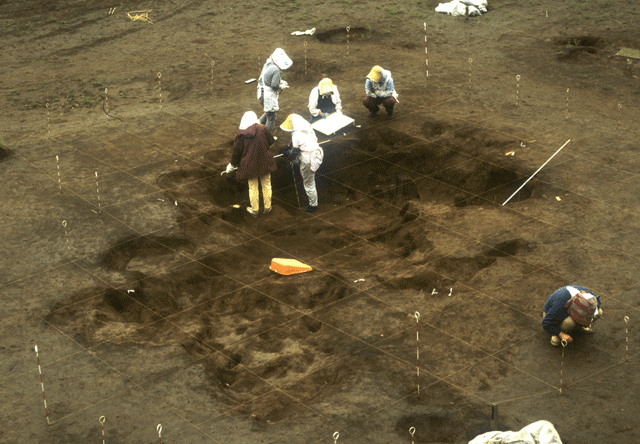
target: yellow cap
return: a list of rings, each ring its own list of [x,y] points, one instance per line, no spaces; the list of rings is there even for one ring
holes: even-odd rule
[[[379,82],[382,76],[382,69],[381,67],[376,65],[372,68],[370,72],[367,76],[370,79],[375,82]]]
[[[325,78],[320,81],[319,87],[319,91],[321,95],[325,95],[330,93],[333,92],[333,84],[332,80],[328,78]]]
[[[280,128],[286,131],[293,131],[293,125],[292,116],[294,115],[289,115],[285,120],[280,126]]]

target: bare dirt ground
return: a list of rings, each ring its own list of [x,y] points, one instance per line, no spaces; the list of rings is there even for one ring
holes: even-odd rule
[[[640,443],[638,388],[639,249],[638,227],[640,60],[614,55],[623,47],[640,49],[640,6],[625,1],[493,1],[484,17],[464,19],[434,13],[437,2],[293,1],[275,2],[0,0],[0,178],[3,188],[0,270],[0,443],[57,443],[100,442],[102,415],[107,442],[158,442],[157,424],[162,424],[162,441],[172,443],[331,442],[362,443],[412,442],[427,443],[463,443],[490,429],[492,407],[498,428],[515,430],[542,418],[554,422],[565,443]],[[255,220],[246,214],[247,185],[220,174],[229,160],[231,143],[244,111],[260,111],[252,79],[275,47],[283,47],[295,63],[284,75],[291,87],[281,95],[277,124],[293,111],[306,116],[308,93],[325,74],[334,80],[355,126],[324,140],[325,159],[318,173],[319,212],[310,216],[297,208],[307,202],[298,176],[284,160],[273,175],[274,211]],[[566,284],[584,285],[601,295],[606,318],[563,350],[552,347],[540,326],[542,305],[551,292]],[[400,99],[394,119],[370,118],[361,103],[365,77],[374,63],[392,71]],[[282,277],[267,269],[273,257],[293,257],[315,267],[311,273]],[[572,140],[506,205],[500,205],[568,140]],[[39,349],[50,426],[46,418],[34,345]],[[278,129],[274,154],[282,151],[289,135]],[[428,78],[424,47],[424,22],[428,39]],[[289,35],[315,27],[315,36]],[[129,19],[144,14],[153,22]]]

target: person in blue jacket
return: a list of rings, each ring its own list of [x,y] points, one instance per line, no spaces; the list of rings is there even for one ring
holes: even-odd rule
[[[398,103],[398,97],[390,71],[381,68],[378,64],[372,68],[365,81],[365,91],[366,95],[363,100],[363,104],[370,112],[369,117],[375,117],[379,110],[379,104],[383,105],[389,118],[393,117],[394,104]]]
[[[563,287],[552,293],[546,302],[543,308],[543,315],[542,326],[544,330],[551,334],[551,344],[555,346],[561,345],[562,341],[570,342],[574,339],[568,334],[579,326],[585,331],[589,331],[592,323],[595,318],[602,316],[602,313],[600,297],[587,288],[575,285]]]

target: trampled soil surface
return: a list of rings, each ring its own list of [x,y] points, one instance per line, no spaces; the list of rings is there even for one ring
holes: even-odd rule
[[[638,388],[639,249],[638,227],[640,60],[614,55],[622,48],[640,49],[640,6],[617,0],[591,2],[493,1],[484,17],[456,18],[435,13],[436,1],[392,2],[338,1],[308,2],[102,1],[6,1],[0,2],[0,179],[3,184],[0,274],[0,443],[76,443],[102,439],[102,415],[107,442],[158,442],[158,424],[167,443],[332,442],[361,443],[411,442],[422,443],[464,443],[492,428],[514,431],[542,418],[554,423],[566,444],[640,442]],[[255,219],[247,215],[248,186],[223,172],[242,113],[260,110],[253,83],[268,55],[279,46],[295,61],[284,76],[291,88],[281,93],[277,124],[293,111],[307,117],[308,94],[323,76],[330,76],[341,92],[344,110],[356,123],[333,136],[319,136],[326,156],[317,175],[319,212],[307,215],[298,208],[307,204],[299,173],[281,158],[272,179],[274,210]],[[550,293],[567,283],[587,286],[602,297],[605,318],[563,350],[552,347],[540,326],[542,306]],[[391,70],[400,97],[394,119],[368,117],[362,103],[365,77],[374,63]],[[274,257],[295,258],[314,267],[309,273],[281,277],[268,269]],[[273,154],[281,153],[290,135],[277,129]],[[48,426],[34,348],[37,344],[46,395]],[[290,32],[315,28],[314,36],[290,36]]]

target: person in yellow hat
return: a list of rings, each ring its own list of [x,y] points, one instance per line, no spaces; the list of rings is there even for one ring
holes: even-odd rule
[[[287,118],[280,126],[282,130],[292,132],[292,138],[291,142],[283,154],[295,163],[299,163],[302,178],[305,191],[309,200],[309,205],[302,208],[303,211],[312,213],[317,211],[318,202],[318,198],[315,181],[315,173],[319,168],[323,159],[323,150],[319,145],[314,131],[310,123],[301,116],[297,114],[291,114]]]
[[[312,116],[309,122],[313,123],[336,112],[342,113],[342,106],[340,96],[337,88],[329,78],[323,78],[318,85],[312,89],[309,98],[309,110]]]
[[[390,71],[384,69],[376,65],[371,70],[367,77],[365,84],[365,88],[366,96],[363,100],[363,104],[370,112],[369,117],[375,117],[379,110],[379,104],[383,105],[389,118],[393,118],[393,112],[398,96],[395,90],[394,83]]]
[[[292,61],[287,55],[283,49],[277,48],[264,65],[258,80],[258,87],[257,96],[260,103],[263,107],[264,113],[260,118],[258,122],[268,127],[269,131],[273,131],[275,124],[276,114],[279,109],[278,101],[280,92],[288,86],[287,82],[281,79],[281,70],[286,70],[292,65]]]

